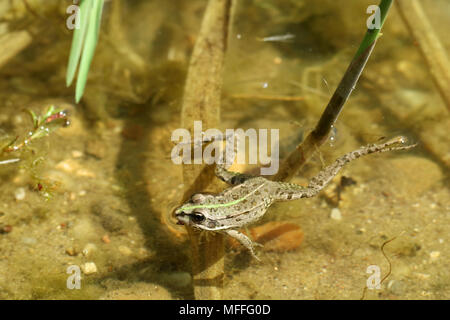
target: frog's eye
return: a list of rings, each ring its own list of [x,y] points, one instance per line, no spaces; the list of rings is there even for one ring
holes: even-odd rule
[[[191,214],[191,218],[194,223],[200,223],[205,220],[205,216],[203,214],[199,213],[193,213],[195,214]]]

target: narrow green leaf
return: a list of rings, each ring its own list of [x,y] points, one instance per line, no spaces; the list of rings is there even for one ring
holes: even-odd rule
[[[80,6],[80,12],[79,10],[80,18],[80,28],[74,30],[71,48],[68,64],[66,76],[66,84],[68,88],[70,86],[74,78],[77,68],[84,42],[88,25],[90,14],[92,7],[92,0],[82,0]]]
[[[76,102],[78,103],[83,95],[91,62],[93,58],[98,39],[101,19],[104,2],[104,0],[94,0],[94,1],[88,24],[86,37],[82,55],[77,79],[76,90]]]
[[[49,117],[55,113],[56,109],[54,105],[49,106],[46,112],[43,116],[43,118],[44,120]]]

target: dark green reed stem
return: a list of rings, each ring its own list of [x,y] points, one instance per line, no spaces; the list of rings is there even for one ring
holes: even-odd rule
[[[354,59],[358,56],[362,54],[366,49],[374,43],[379,36],[380,32],[381,29],[386,19],[387,15],[388,12],[392,4],[393,0],[382,0],[379,5],[380,13],[380,28],[368,29],[361,43],[359,48],[356,53]]]
[[[273,180],[281,181],[291,179],[298,171],[309,159],[318,148],[321,145],[326,141],[331,130],[338,117],[355,86],[369,58],[379,36],[381,28],[385,21],[387,14],[392,3],[392,0],[381,0],[379,7],[380,11],[380,28],[368,29],[360,45],[349,66],[335,91],[316,126],[314,129],[306,138],[288,157],[282,165],[278,173]]]

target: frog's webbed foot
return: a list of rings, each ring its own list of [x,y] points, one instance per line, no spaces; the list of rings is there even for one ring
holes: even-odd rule
[[[244,234],[236,230],[228,229],[230,230],[224,230],[225,233],[239,241],[239,242],[249,250],[251,254],[256,260],[261,261],[256,255],[254,251],[254,247],[257,246],[263,247],[261,246],[264,246],[260,244],[252,241],[251,239]]]

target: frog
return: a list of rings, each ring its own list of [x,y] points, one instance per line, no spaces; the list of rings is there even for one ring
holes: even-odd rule
[[[410,149],[418,144],[407,144],[407,139],[403,136],[397,136],[385,142],[370,144],[345,154],[323,169],[309,181],[307,186],[302,186],[294,183],[279,181],[273,181],[261,176],[246,174],[228,170],[231,161],[220,161],[216,164],[215,175],[230,186],[219,194],[201,193],[195,193],[184,203],[175,210],[175,215],[178,224],[188,226],[205,231],[223,233],[239,241],[250,253],[256,260],[260,261],[255,252],[255,247],[261,245],[253,241],[246,235],[238,230],[261,219],[273,203],[283,201],[292,201],[316,196],[320,191],[326,187],[345,165],[361,157],[369,154]]]

